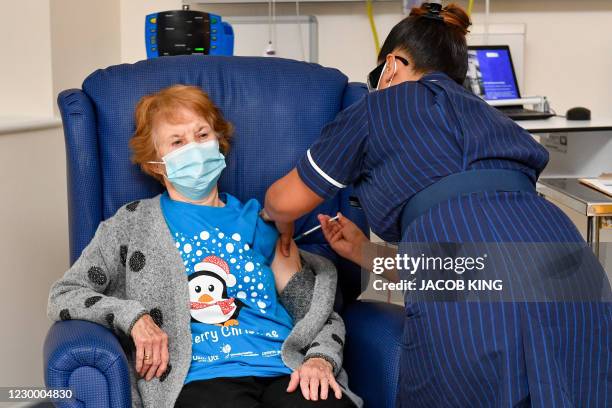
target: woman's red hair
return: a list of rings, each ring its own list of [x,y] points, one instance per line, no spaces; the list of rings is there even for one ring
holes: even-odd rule
[[[155,166],[146,162],[153,161],[160,161],[152,136],[153,128],[157,120],[164,120],[174,123],[180,119],[179,114],[181,108],[187,109],[195,114],[204,118],[210,125],[218,136],[220,151],[225,154],[229,151],[231,137],[233,130],[232,125],[224,119],[220,111],[207,95],[199,87],[182,85],[174,85],[153,94],[142,97],[136,106],[135,115],[136,129],[129,143],[132,153],[132,162],[140,165],[143,172],[163,183],[163,177],[154,171]]]

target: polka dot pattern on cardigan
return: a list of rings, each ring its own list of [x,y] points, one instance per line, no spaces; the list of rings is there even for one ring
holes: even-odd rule
[[[135,251],[130,257],[129,261],[129,265],[130,269],[134,272],[138,272],[142,270],[144,268],[146,261],[145,257],[143,253],[139,251]]]
[[[92,306],[102,299],[102,296],[94,296],[87,298],[84,303],[86,308],[88,308]]]
[[[149,313],[155,323],[160,327],[163,325],[163,316],[162,311],[158,308],[152,308]]]
[[[169,363],[168,362],[167,369],[162,374],[159,378],[160,383],[161,382],[165,381],[168,376],[170,373],[172,369],[172,365]]]
[[[60,319],[63,321],[67,320],[71,320],[71,316],[68,309],[62,309],[60,312]]]
[[[129,212],[134,212],[137,208],[140,202],[139,200],[137,201],[132,202],[127,205],[126,206],[126,210],[131,211]]]
[[[105,318],[108,326],[113,332],[115,328],[114,323],[114,319],[115,317],[113,313],[110,313],[105,316]]]
[[[104,285],[107,281],[107,277],[103,270],[100,267],[96,266],[92,266],[88,271],[88,277],[90,281],[96,285],[100,286]]]

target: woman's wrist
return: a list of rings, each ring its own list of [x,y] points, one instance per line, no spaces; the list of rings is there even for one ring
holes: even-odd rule
[[[355,244],[351,255],[350,260],[354,263],[365,269],[368,269],[368,267],[364,253],[366,249],[366,246],[369,241],[365,236],[361,239]]]
[[[329,368],[332,373],[334,372],[334,364],[332,359],[326,356],[324,357],[321,355],[314,355],[310,356],[307,356],[304,361],[305,364],[308,361],[317,360]]]

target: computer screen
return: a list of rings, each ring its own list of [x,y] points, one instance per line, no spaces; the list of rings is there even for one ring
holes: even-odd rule
[[[493,46],[489,47],[475,46],[468,49],[468,69],[465,86],[475,94],[487,100],[500,100],[520,98],[520,94],[517,84],[514,70],[508,46]]]

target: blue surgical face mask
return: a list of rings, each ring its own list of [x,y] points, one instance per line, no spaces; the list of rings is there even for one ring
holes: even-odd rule
[[[201,143],[191,142],[169,153],[162,158],[166,168],[166,176],[169,181],[181,195],[192,200],[200,200],[210,194],[220,176],[222,171],[226,166],[224,155],[220,152],[217,139]]]

